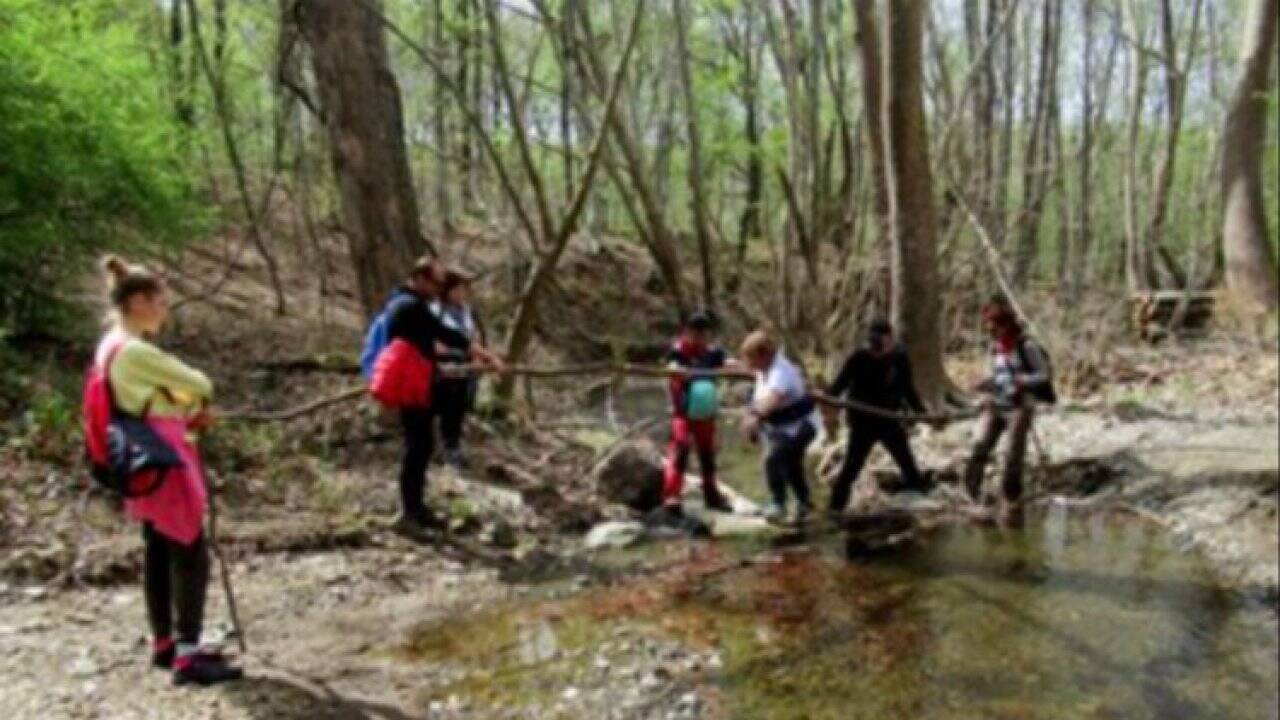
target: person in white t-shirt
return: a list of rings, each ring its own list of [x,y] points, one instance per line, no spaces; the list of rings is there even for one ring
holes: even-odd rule
[[[764,470],[772,498],[764,516],[772,522],[781,522],[786,514],[787,490],[789,487],[796,500],[795,522],[799,524],[807,520],[811,511],[811,499],[805,471],[804,460],[806,451],[817,435],[817,427],[814,421],[815,405],[799,370],[783,353],[765,331],[757,330],[748,335],[741,346],[741,354],[745,365],[756,373],[756,380],[745,428],[749,438],[755,443],[763,434],[764,444]]]

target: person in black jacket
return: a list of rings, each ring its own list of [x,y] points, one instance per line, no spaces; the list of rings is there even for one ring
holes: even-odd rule
[[[839,399],[846,396],[853,401],[890,412],[909,411],[924,412],[924,407],[914,387],[910,362],[905,347],[895,342],[891,324],[884,320],[875,320],[868,327],[863,345],[852,353],[827,391],[828,396]],[[886,449],[900,468],[903,482],[899,489],[927,491],[928,485],[920,474],[910,447],[906,430],[900,421],[849,408],[846,417],[849,433],[844,461],[832,491],[829,512],[833,515],[842,514],[848,502],[852,486],[873,447],[878,443]]]
[[[465,334],[446,326],[430,308],[430,302],[438,298],[446,269],[437,261],[425,258],[416,263],[408,281],[400,289],[399,299],[391,309],[388,318],[388,341],[400,339],[412,343],[427,360],[437,361],[438,346],[465,350],[481,362],[502,370],[504,366],[501,360]],[[443,522],[423,503],[427,468],[434,449],[433,411],[429,408],[413,408],[401,410],[401,421],[405,436],[405,451],[399,479],[402,501],[402,513],[396,524],[398,530],[413,537],[424,536],[429,530],[442,528]]]

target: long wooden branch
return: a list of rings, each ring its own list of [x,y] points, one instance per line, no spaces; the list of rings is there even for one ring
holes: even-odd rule
[[[812,397],[818,404],[832,408],[849,410],[883,419],[905,422],[946,422],[977,417],[981,412],[979,408],[962,409],[948,412],[932,413],[903,412],[888,410],[884,408],[845,398],[837,398],[818,392],[813,392]]]
[[[638,364],[601,362],[550,367],[524,366],[508,366],[502,374],[538,378],[568,377],[598,374],[605,375],[662,378],[710,377],[724,380],[747,381],[754,380],[754,374],[744,370],[729,369],[707,370],[690,370]],[[498,372],[491,367],[478,364],[442,365],[439,371],[442,376],[458,378],[479,374]]]
[[[368,393],[367,386],[361,386],[349,388],[340,392],[291,409],[279,411],[261,411],[235,410],[222,413],[221,417],[226,420],[258,423],[267,422],[281,422],[290,420],[310,414],[331,406],[362,398]]]
[[[751,381],[755,378],[751,372],[739,369],[691,370],[633,364],[620,364],[601,362],[551,367],[513,366],[506,369],[506,374],[535,378],[549,378],[591,375],[606,375],[653,378],[696,377],[712,377],[726,381]],[[980,413],[977,408],[938,413],[898,412],[849,399],[833,397],[816,391],[812,396],[817,403],[832,408],[850,410],[884,419],[906,422],[946,422],[975,417]],[[368,391],[362,384],[294,408],[278,411],[231,411],[221,415],[225,420],[255,423],[282,422],[295,419],[335,405],[365,397]],[[480,365],[444,365],[439,369],[442,377],[460,378],[481,373],[494,372],[492,368]]]

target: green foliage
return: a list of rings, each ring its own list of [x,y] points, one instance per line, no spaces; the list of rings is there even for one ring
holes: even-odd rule
[[[195,205],[177,158],[180,129],[163,100],[159,78],[131,21],[108,3],[94,1],[0,0],[0,324],[20,333],[56,321],[57,302],[69,279],[83,275],[88,257],[112,247],[135,252],[149,250],[174,241],[189,227]]]
[[[54,391],[37,393],[29,407],[14,426],[13,434],[3,439],[4,444],[21,455],[31,459],[58,462],[64,462],[69,458],[74,457],[81,438],[78,405],[66,393]]]

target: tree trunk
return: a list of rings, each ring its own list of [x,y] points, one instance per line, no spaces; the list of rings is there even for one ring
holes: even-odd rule
[[[1061,5],[1060,0],[1045,0],[1043,7],[1035,106],[1023,162],[1023,208],[1018,223],[1020,232],[1010,279],[1016,289],[1024,285],[1039,251],[1039,233],[1046,192],[1049,182],[1050,116],[1052,103],[1056,102],[1056,68],[1058,52],[1058,11]]]
[[[195,117],[192,102],[192,88],[183,70],[182,49],[184,43],[183,8],[183,0],[171,0],[169,16],[169,55],[174,111],[179,122],[188,127],[195,127]]]
[[[1141,135],[1141,122],[1144,109],[1148,62],[1145,54],[1131,47],[1129,54],[1130,103],[1124,172],[1124,224],[1125,228],[1124,261],[1126,285],[1130,292],[1150,289],[1150,253],[1138,226],[1137,178]],[[1125,15],[1128,34],[1138,42],[1143,42],[1143,35],[1138,27],[1136,13],[1133,7],[1133,0],[1129,0],[1125,5]]]
[[[1161,0],[1161,35],[1165,69],[1166,95],[1165,103],[1167,123],[1166,140],[1155,176],[1146,241],[1146,246],[1156,253],[1157,269],[1161,270],[1162,280],[1176,287],[1186,286],[1186,279],[1163,248],[1164,232],[1181,130],[1186,89],[1186,72],[1195,56],[1202,0],[1194,0],[1189,42],[1184,63],[1178,61],[1170,0]]]
[[[386,294],[423,249],[435,253],[421,234],[413,183],[405,147],[400,90],[389,66],[384,30],[378,14],[368,8],[378,8],[377,0],[302,0],[297,7],[300,29],[312,49],[313,68],[328,131],[332,164],[337,181],[349,251],[358,286],[359,299],[368,317],[374,315]]]
[[[885,153],[883,122],[883,71],[879,29],[876,17],[875,0],[855,0],[854,5],[857,30],[859,55],[863,74],[862,90],[868,142],[871,160],[876,237],[876,246],[881,254],[884,269],[892,268],[892,231],[890,217],[890,204]],[[886,272],[882,279],[886,297],[890,296],[892,289],[891,272]]]
[[[1271,244],[1262,185],[1262,158],[1266,147],[1267,103],[1266,94],[1273,91],[1270,78],[1277,42],[1277,18],[1280,14],[1280,0],[1255,0],[1242,51],[1243,69],[1225,121],[1221,184],[1224,209],[1223,236],[1227,286],[1230,293],[1250,307],[1265,311],[1277,309],[1277,286],[1276,263]]]
[[[1081,20],[1084,35],[1083,64],[1081,80],[1082,110],[1080,120],[1081,129],[1079,173],[1079,199],[1076,209],[1076,233],[1071,247],[1065,279],[1066,285],[1066,297],[1069,302],[1075,300],[1085,279],[1085,263],[1091,242],[1092,157],[1094,117],[1093,91],[1094,19],[1096,0],[1085,0],[1082,5]]]
[[[446,111],[448,107],[448,91],[440,78],[433,78],[432,84],[433,120],[433,130],[438,160],[434,165],[436,205],[441,232],[446,235],[452,234],[453,230],[450,186],[453,180],[449,171],[449,164],[451,143],[446,118]],[[444,29],[445,21],[443,0],[433,0],[432,43],[437,52],[443,53],[447,52]]]
[[[458,181],[460,186],[462,211],[465,216],[475,212],[477,205],[475,189],[475,164],[477,160],[474,139],[475,131],[470,123],[463,123],[460,130],[459,157],[459,176]],[[471,86],[476,43],[473,36],[472,0],[458,0],[457,5],[460,29],[457,49],[458,67],[456,83],[465,95]]]
[[[982,50],[991,39],[992,26],[984,25],[982,7],[986,4],[988,19],[994,24],[997,13],[997,0],[984,3],[980,0],[964,0],[964,22],[967,51],[970,63],[979,63],[979,67],[972,69],[975,79],[971,102],[973,121],[972,151],[977,157],[977,185],[975,195],[979,200],[980,214],[989,228],[995,225],[991,216],[994,169],[994,155],[993,148],[996,93],[994,66],[991,53],[981,54]]]
[[[744,113],[744,132],[747,142],[746,195],[739,222],[737,261],[729,281],[728,292],[737,293],[746,260],[747,245],[750,239],[762,237],[761,222],[764,174],[759,123],[759,44],[756,39],[755,3],[749,2],[743,5],[744,18],[742,43],[740,43],[742,67],[739,82],[739,91]]]
[[[1003,249],[1006,243],[1007,214],[1010,178],[1013,174],[1013,149],[1016,94],[1015,51],[1017,46],[1015,18],[1011,17],[1009,29],[1005,32],[1001,43],[1002,59],[1001,83],[999,105],[1001,113],[1000,145],[994,180],[995,186],[991,211],[993,239],[998,248]],[[1012,0],[1002,0],[1002,8],[1006,7]],[[1033,13],[1027,12],[1029,18]]]
[[[710,229],[707,216],[701,150],[701,143],[697,119],[698,112],[693,83],[686,27],[690,20],[686,0],[674,0],[679,71],[685,107],[686,133],[689,142],[688,181],[690,185],[695,234],[700,259],[703,288],[703,305],[708,308],[715,308],[714,276],[711,248]]]
[[[941,300],[937,262],[935,211],[921,83],[923,14],[923,0],[886,0],[885,5],[885,46],[883,115],[885,147],[893,241],[893,313],[895,326],[907,341],[918,388],[925,401],[936,406],[944,397],[950,385],[942,363]]]
[[[573,80],[574,75],[573,48],[574,43],[571,20],[574,15],[573,0],[566,0],[557,28],[559,39],[559,57],[561,72],[561,81],[559,101],[559,132],[560,136],[565,190],[564,197],[565,203],[569,202],[573,194],[573,178],[574,174],[572,128],[572,99],[574,91]]]

